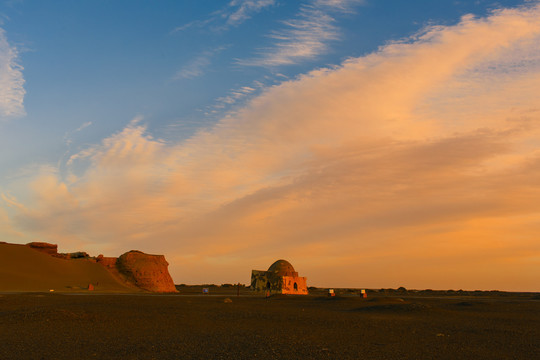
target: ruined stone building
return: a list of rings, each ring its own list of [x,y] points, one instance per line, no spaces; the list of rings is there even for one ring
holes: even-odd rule
[[[292,294],[307,295],[308,293],[307,285],[305,277],[299,277],[293,266],[287,260],[278,260],[271,265],[267,271],[256,270],[252,270],[251,283],[251,288],[256,291],[263,292],[269,292],[272,294]]]

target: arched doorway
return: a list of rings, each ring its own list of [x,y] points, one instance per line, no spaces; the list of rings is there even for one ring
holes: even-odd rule
[[[294,284],[294,290],[297,291],[298,291],[298,286],[296,282]]]

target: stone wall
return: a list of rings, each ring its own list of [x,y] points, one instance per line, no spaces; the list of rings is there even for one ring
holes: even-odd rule
[[[303,277],[283,276],[282,279],[283,283],[282,288],[282,294],[291,294],[306,295],[308,294],[307,283],[306,279],[307,278]]]
[[[268,280],[267,273],[266,271],[252,270],[251,283],[251,289],[257,291],[263,291],[267,290],[267,285],[266,287]]]
[[[308,293],[306,277],[290,276],[279,276],[267,271],[252,270],[251,285],[251,289],[258,292],[269,292],[272,294],[286,294],[307,295]]]

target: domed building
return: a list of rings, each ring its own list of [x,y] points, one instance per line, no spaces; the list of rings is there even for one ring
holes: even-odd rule
[[[293,294],[306,295],[308,294],[306,278],[304,277],[299,277],[293,266],[287,260],[278,260],[269,267],[267,271],[256,270],[252,270],[251,283],[251,288],[256,291],[263,292],[269,292],[272,294]]]

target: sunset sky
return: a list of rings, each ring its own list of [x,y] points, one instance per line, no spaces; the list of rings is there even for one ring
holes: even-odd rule
[[[265,270],[275,259],[288,259],[311,286],[438,289],[486,289],[540,291],[540,1],[370,0],[302,0],[66,1],[0,0],[0,241],[19,243],[42,241],[58,244],[61,252],[84,250],[93,255],[117,256],[132,249],[165,255],[176,284],[249,282],[252,269]]]

